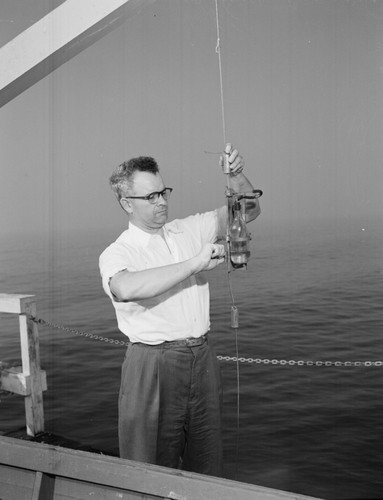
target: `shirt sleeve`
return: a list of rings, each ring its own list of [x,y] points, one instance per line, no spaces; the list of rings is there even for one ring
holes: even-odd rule
[[[190,216],[180,221],[182,227],[191,233],[193,237],[198,239],[201,245],[208,243],[215,243],[218,238],[218,215],[216,210],[200,214],[200,213]]]
[[[201,238],[204,243],[215,243],[218,238],[218,215],[216,210],[210,211],[203,214],[198,214],[200,220],[200,224]]]
[[[120,244],[114,243],[107,248],[100,256],[99,261],[99,265],[103,288],[106,294],[113,300],[115,300],[115,298],[111,292],[109,284],[112,277],[119,272],[126,270],[133,272],[137,270],[134,265],[134,259],[127,250],[126,248],[123,249]]]

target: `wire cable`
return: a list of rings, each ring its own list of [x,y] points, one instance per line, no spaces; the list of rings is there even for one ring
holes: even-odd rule
[[[218,55],[219,70],[220,86],[221,108],[223,135],[224,144],[226,145],[226,132],[225,111],[224,102],[223,89],[222,60],[221,56],[220,37],[220,26],[219,19],[218,4],[218,0],[215,0],[216,23],[217,37],[216,52]]]
[[[231,326],[234,328],[235,334],[236,366],[237,401],[236,402],[237,409],[236,414],[236,430],[235,459],[235,479],[237,479],[238,469],[239,443],[240,413],[240,387],[239,364],[239,351],[238,338],[237,315],[237,309],[232,288],[231,277],[231,268],[230,259],[227,257],[227,267],[228,283],[232,306],[231,305],[232,321]],[[226,132],[225,109],[224,103],[223,80],[222,61],[220,39],[220,29],[218,5],[218,0],[215,0],[216,25],[217,37],[216,49],[215,50],[218,56],[219,76],[220,89],[221,109],[223,140],[225,147],[227,143],[226,138]],[[229,189],[229,175],[226,175],[227,189]]]

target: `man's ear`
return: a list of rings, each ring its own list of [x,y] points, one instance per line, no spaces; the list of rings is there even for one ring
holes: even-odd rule
[[[128,214],[132,213],[133,210],[132,207],[131,201],[125,198],[121,198],[120,200],[120,204],[124,211],[128,213]]]

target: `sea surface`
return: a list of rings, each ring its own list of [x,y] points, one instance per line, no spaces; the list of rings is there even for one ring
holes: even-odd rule
[[[228,286],[230,281],[239,316],[238,342],[239,356],[244,358],[279,361],[271,363],[220,361],[224,387],[224,430],[225,474],[227,478],[325,499],[383,499],[383,366],[366,366],[364,362],[383,360],[383,223],[366,217],[362,220],[315,221],[269,227],[263,222],[254,224],[251,246],[252,255],[247,269],[228,273],[225,264],[211,272],[211,334],[218,356],[236,356],[236,335],[230,324],[231,297]],[[59,232],[43,235],[2,236],[0,258],[0,292],[36,294],[38,316],[50,322],[103,337],[124,340],[117,330],[112,305],[102,290],[98,267],[98,255],[118,234],[112,230],[100,234],[64,235]],[[53,327],[39,326],[41,363],[47,373],[48,389],[44,394],[45,430],[111,454],[118,454],[117,431],[117,402],[124,347],[90,339]],[[0,361],[20,360],[20,353],[17,317],[0,313]],[[23,398],[0,392],[0,434],[25,426]],[[278,363],[282,361],[363,361],[362,366],[313,366]]]

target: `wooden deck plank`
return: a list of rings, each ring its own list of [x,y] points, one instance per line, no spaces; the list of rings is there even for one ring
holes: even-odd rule
[[[144,498],[148,500],[157,500],[162,497],[147,495],[143,496],[141,492],[128,491],[125,489],[110,487],[106,488],[105,486],[89,483],[77,481],[65,478],[56,478],[54,500],[75,500],[84,499],[121,500],[141,500]]]
[[[31,500],[36,475],[34,471],[20,469],[6,465],[0,463],[0,500],[7,500],[15,499],[20,500]]]

